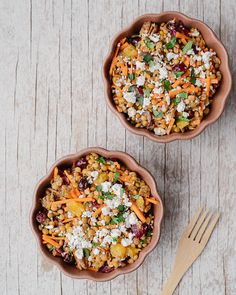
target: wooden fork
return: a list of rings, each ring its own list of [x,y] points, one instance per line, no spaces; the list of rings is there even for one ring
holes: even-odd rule
[[[172,294],[185,273],[190,267],[196,259],[202,252],[206,245],[218,221],[220,214],[216,214],[214,215],[207,210],[203,210],[201,207],[196,214],[190,222],[186,229],[183,233],[179,243],[173,268],[171,273],[160,295],[170,295]]]

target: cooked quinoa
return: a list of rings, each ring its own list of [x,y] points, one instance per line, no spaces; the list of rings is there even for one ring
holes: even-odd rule
[[[108,272],[131,263],[138,259],[139,254],[150,242],[152,237],[154,220],[153,207],[158,202],[156,198],[151,196],[150,188],[136,173],[129,170],[119,161],[105,158],[95,153],[91,153],[79,159],[70,167],[63,169],[56,167],[52,179],[41,200],[42,207],[36,215],[36,219],[39,224],[39,229],[42,233],[42,242],[54,256],[59,256],[66,262],[74,265],[81,270],[85,269],[95,271]]]
[[[184,26],[182,22],[173,19],[166,23],[156,24],[158,23],[145,22],[142,27],[139,33],[123,39],[118,43],[110,69],[110,76],[112,80],[112,88],[113,98],[118,111],[124,113],[131,124],[138,128],[145,128],[153,132],[158,136],[162,136],[167,134],[192,130],[198,126],[202,120],[209,112],[214,93],[219,85],[221,80],[221,73],[219,70],[220,60],[212,49],[208,48],[200,32],[195,28],[188,28]]]

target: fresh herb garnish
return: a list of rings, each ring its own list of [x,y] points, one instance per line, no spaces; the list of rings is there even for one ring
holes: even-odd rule
[[[153,109],[153,113],[156,118],[162,118],[163,114],[164,113],[154,110]]]
[[[149,64],[149,67],[154,67],[155,66],[155,62],[152,60],[150,60],[148,64]]]
[[[120,196],[121,198],[124,194],[125,190],[126,189],[122,188],[120,190]]]
[[[112,195],[108,192],[103,192],[103,195],[99,196],[99,198],[103,200],[107,199],[112,200],[113,199],[113,195]]]
[[[193,84],[195,84],[196,80],[194,68],[192,68],[190,74],[190,82]]]
[[[135,88],[135,86],[133,85],[128,88],[128,92],[134,92]]]
[[[102,185],[98,185],[97,187],[96,185],[96,189],[98,192],[102,191]]]
[[[144,97],[143,96],[139,96],[141,97],[137,97],[139,98],[137,99],[139,104],[142,106],[144,101]]]
[[[135,79],[135,74],[133,72],[132,74],[128,74],[128,77],[131,81]]]
[[[112,240],[113,242],[117,242],[118,240],[118,238],[117,237],[113,237]]]
[[[99,243],[93,242],[92,245],[95,249],[97,247],[101,244]]]
[[[125,218],[124,217],[121,213],[119,214],[115,217],[113,217],[113,218],[110,222],[111,225],[117,224],[125,221]]]
[[[149,237],[153,236],[152,235],[152,230],[150,229],[148,229],[146,236]]]
[[[182,116],[181,116],[177,118],[178,123],[179,122],[183,121],[184,122],[189,122],[189,119],[186,118]]]
[[[120,212],[123,212],[125,210],[125,206],[124,205],[120,205],[117,207]]]
[[[106,164],[106,161],[104,157],[100,156],[97,160],[97,162],[104,164]]]
[[[184,72],[175,72],[175,74],[176,78],[177,78],[181,77]]]
[[[168,49],[168,50],[173,48],[175,46],[176,42],[176,37],[173,37],[170,41],[170,42],[166,44],[166,49]]]
[[[165,80],[164,83],[164,88],[167,92],[168,91],[170,90],[170,86],[171,84],[169,80]]]
[[[151,90],[149,88],[145,88],[144,91],[144,95],[147,97],[151,96],[150,95]]]
[[[147,63],[148,63],[152,60],[152,56],[149,54],[145,54],[143,58],[143,60]]]
[[[137,199],[141,196],[137,195],[132,196],[133,199]]]
[[[188,43],[184,46],[183,50],[182,50],[185,55],[192,47],[193,43],[193,41],[188,41]]]
[[[152,49],[156,46],[155,45],[149,38],[146,38],[145,41],[146,46],[150,49]]]
[[[88,248],[84,248],[83,250],[85,257],[87,257],[88,258],[90,254],[90,250]]]
[[[120,173],[119,172],[115,172],[113,176],[113,181],[116,182],[117,182],[120,176]]]
[[[175,100],[174,98],[173,101],[174,105],[178,105],[180,103],[181,99],[181,98],[176,96]]]
[[[188,96],[187,92],[179,92],[181,93],[177,94],[177,97],[180,98],[187,99],[188,97]]]
[[[110,165],[113,165],[114,163],[111,159],[110,161]]]

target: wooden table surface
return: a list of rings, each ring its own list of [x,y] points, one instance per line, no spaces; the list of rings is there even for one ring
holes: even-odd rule
[[[194,140],[161,144],[131,134],[123,128],[118,120],[106,106],[101,71],[102,63],[113,35],[141,14],[166,10],[176,10],[205,21],[222,40],[229,52],[231,68],[234,76],[236,69],[236,7],[232,0],[172,0],[164,1],[124,0],[120,1],[98,0],[20,0],[0,0],[0,88],[1,94],[0,117],[0,158],[1,199],[0,214],[0,294],[50,294],[87,294],[92,295],[159,294],[161,286],[170,272],[180,234],[196,210],[202,205],[221,212],[221,220],[202,255],[184,277],[175,294],[211,295],[236,294],[236,192],[236,102],[233,88],[222,117]],[[138,270],[125,276],[121,276],[110,282],[99,283],[83,280],[73,280],[65,276],[43,258],[39,252],[29,226],[29,212],[32,201],[32,194],[35,184],[46,172],[55,160],[64,155],[75,152],[89,146],[100,146],[110,149],[126,151],[154,174],[165,206],[165,215],[160,243]]]

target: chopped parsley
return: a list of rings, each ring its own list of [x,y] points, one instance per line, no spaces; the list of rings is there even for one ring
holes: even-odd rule
[[[88,248],[84,248],[83,251],[83,252],[86,258],[87,257],[88,258],[90,254],[90,250]]]
[[[149,237],[153,236],[152,235],[152,230],[150,229],[148,229],[146,236]]]
[[[144,89],[144,95],[147,97],[151,96],[150,95],[151,90],[149,88],[145,88],[147,89]]]
[[[182,122],[180,121],[185,122],[189,122],[189,119],[186,118],[182,116],[181,116],[177,118],[177,122]]]
[[[190,74],[190,82],[193,84],[195,84],[196,80],[194,68],[192,68]]]
[[[152,56],[149,54],[145,54],[143,58],[143,60],[147,63],[148,63],[152,60]]]
[[[141,196],[137,195],[132,196],[133,199],[137,199]]]
[[[183,50],[182,50],[185,55],[192,47],[193,43],[193,41],[188,41],[188,43],[184,46]]]
[[[146,46],[150,49],[152,49],[156,46],[155,45],[149,38],[146,38],[145,41]]]
[[[120,205],[117,207],[120,212],[123,212],[125,210],[125,206],[124,205]]]
[[[101,244],[99,243],[93,242],[92,245],[95,249],[97,247]]]
[[[169,80],[165,80],[164,83],[164,89],[167,91],[169,91],[171,87],[170,86],[171,84]]]
[[[177,97],[180,98],[187,99],[188,97],[188,96],[187,92],[179,92],[181,93],[177,94]]]
[[[117,242],[118,240],[118,238],[117,237],[113,237],[112,240],[113,242]]]
[[[142,106],[144,101],[144,97],[143,96],[139,96],[141,97],[137,97],[139,98],[137,99],[139,104]]]
[[[113,165],[114,163],[111,159],[110,161],[110,165]]]
[[[124,194],[125,190],[126,189],[122,188],[120,190],[120,196],[121,198]]]
[[[167,50],[171,49],[175,46],[176,42],[176,37],[174,37],[170,40],[171,41],[166,44],[166,49],[169,49]]]
[[[119,214],[115,217],[113,217],[113,218],[110,222],[111,225],[114,225],[125,221],[125,219],[123,215],[124,214],[119,213],[121,214]]]
[[[177,78],[181,77],[184,72],[175,72],[175,74],[176,78]]]
[[[162,118],[163,117],[163,113],[155,110],[153,108],[153,113],[156,118]]]
[[[103,192],[103,195],[99,196],[99,198],[103,200],[107,199],[112,200],[113,199],[113,195],[108,192]]]
[[[132,87],[131,85],[128,89],[128,92],[134,92],[135,88],[136,87],[132,85]]]
[[[132,74],[128,74],[128,77],[131,81],[135,79],[135,74],[133,72]]]
[[[96,185],[96,189],[98,192],[102,191],[102,185],[98,185],[97,187]]]
[[[97,162],[104,164],[106,164],[106,161],[104,157],[100,156],[97,160]]]
[[[120,176],[120,173],[119,172],[115,172],[113,176],[113,181],[116,182],[117,182]]]
[[[178,105],[180,103],[181,99],[180,97],[176,96],[175,100],[174,98],[173,101],[174,105]]]

